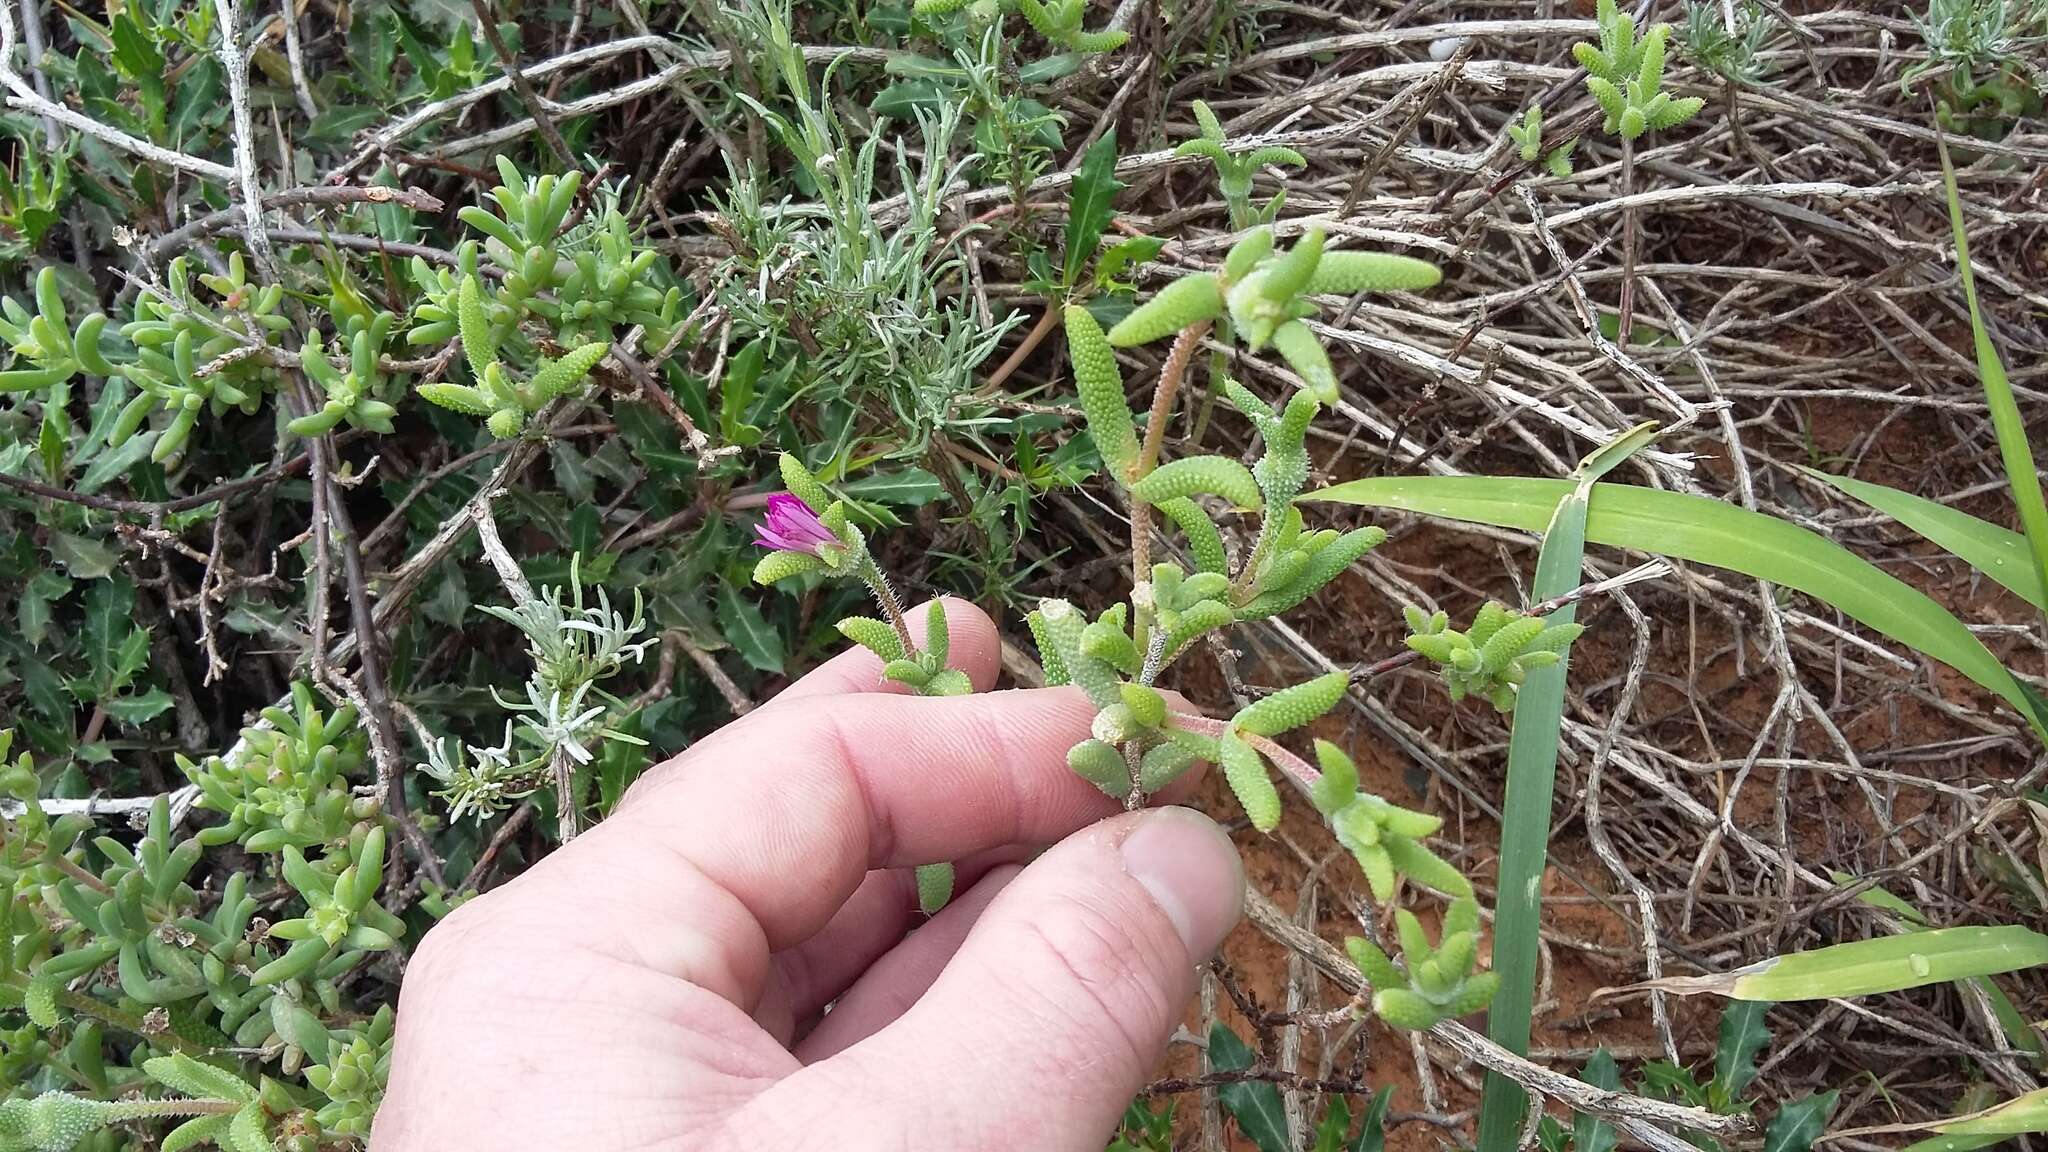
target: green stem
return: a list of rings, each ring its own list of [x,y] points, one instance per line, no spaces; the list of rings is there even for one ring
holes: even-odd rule
[[[245,1106],[243,1102],[221,1099],[147,1099],[143,1100],[109,1102],[106,1106],[110,1116],[110,1122],[122,1122],[145,1119],[229,1114],[237,1112]]]
[[[859,568],[859,577],[868,587],[896,632],[907,656],[913,655],[918,651],[908,629],[906,615],[889,584],[886,576],[872,557],[864,555]]]
[[[1631,206],[1623,209],[1623,232],[1622,275],[1617,312],[1618,325],[1616,344],[1625,351],[1630,346],[1633,325],[1634,279],[1638,237],[1637,215]],[[1632,140],[1624,138],[1621,147],[1621,194],[1625,201],[1634,191],[1634,149]]]

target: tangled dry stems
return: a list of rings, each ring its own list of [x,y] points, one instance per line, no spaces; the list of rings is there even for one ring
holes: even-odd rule
[[[1186,101],[1199,93],[1223,116],[1235,148],[1287,145],[1310,161],[1287,176],[1283,236],[1317,223],[1338,240],[1432,253],[1450,273],[1425,300],[1358,300],[1318,331],[1339,354],[1343,418],[1312,430],[1322,480],[1411,471],[1561,475],[1591,446],[1645,418],[1672,429],[1629,480],[1726,499],[1824,531],[1953,606],[2011,666],[2032,672],[2048,657],[2036,619],[1890,526],[1801,477],[1791,465],[1820,463],[1999,517],[2000,469],[1964,339],[1965,320],[1941,214],[1928,108],[1891,81],[1911,29],[1904,19],[1844,8],[1806,15],[1766,52],[1767,80],[1735,87],[1688,67],[1676,87],[1709,100],[1696,127],[1640,149],[1627,196],[1616,150],[1589,136],[1570,178],[1509,173],[1502,128],[1537,94],[1559,123],[1585,111],[1565,49],[1592,21],[1522,16],[1523,4],[1287,5],[1252,56],[1165,84],[1156,60],[1202,50],[1190,39],[1213,4],[1197,4],[1172,28],[1122,6],[1135,48],[1077,73],[1061,98],[1084,144],[1117,124],[1127,140],[1184,139]],[[1610,985],[1730,964],[1884,926],[1829,881],[1835,869],[1895,888],[1938,921],[2014,915],[2015,895],[1988,880],[1980,858],[2011,857],[2020,877],[2041,836],[2011,797],[2047,770],[2019,723],[1918,660],[1871,640],[1821,606],[1727,574],[1679,567],[1658,581],[1613,588],[1591,603],[1567,717],[1552,891],[1545,974],[1572,967]],[[594,114],[656,147],[619,157],[664,191],[715,179],[720,160],[683,89],[692,75],[732,65],[728,51],[687,51],[643,29],[527,62],[519,74],[420,108],[370,133],[330,181],[386,160],[404,173],[526,136],[549,121]],[[1766,1082],[1781,1091],[1842,1086],[1841,1127],[1944,1115],[1960,1093],[1959,1055],[2011,1093],[2034,1086],[1982,1004],[1945,992],[1783,1008]],[[1221,691],[1367,662],[1394,650],[1400,603],[1468,610],[1487,595],[1514,600],[1535,553],[1522,533],[1394,519],[1395,538],[1298,629],[1272,621],[1246,653],[1215,647]],[[484,489],[411,556],[394,555],[381,525],[322,542],[309,672],[372,716],[382,783],[396,776],[396,711],[358,639],[407,613],[422,578],[489,516],[490,498],[536,463],[539,440],[506,446]],[[2048,137],[2035,124],[1973,151],[1960,177],[1980,276],[2022,401],[2044,402]],[[1324,843],[1299,846],[1297,918],[1261,897],[1255,922],[1293,955],[1260,1074],[1282,1083],[1296,1124],[1343,1067],[1363,1069],[1365,1034],[1336,1013],[1355,985],[1311,932],[1319,900],[1346,912],[1347,891],[1322,879]],[[1407,672],[1354,689],[1351,724],[1421,780],[1469,844],[1467,864],[1484,876],[1505,730],[1489,711],[1444,708]],[[204,218],[146,245],[145,258],[237,226],[258,254],[274,235],[300,239],[318,188],[260,200],[239,50],[225,54],[240,135],[237,170],[129,140],[48,99],[34,77],[4,74],[9,103],[155,161],[241,187],[241,211]],[[1189,163],[1160,148],[1121,159],[1124,222],[1170,241],[1160,259],[1180,269],[1213,268],[1230,241],[1224,207]],[[1631,1026],[1639,1056],[1695,1057],[1702,1026],[1657,996],[1592,1003],[1546,978],[1543,1056],[1562,1062]],[[1122,563],[1115,508],[1062,494],[1028,559],[1065,556],[1027,591],[1088,600],[1094,579]],[[1476,1050],[1443,1033],[1411,1050],[1426,1122],[1455,1123],[1451,1098],[1474,1081]],[[982,305],[1044,306],[1021,287],[1025,272],[988,245],[969,247],[969,280]],[[1628,211],[1640,226],[1634,333],[1624,343],[1599,328],[1620,289],[1619,223]],[[1059,404],[1065,376],[1051,343],[1003,372],[1019,406]],[[718,248],[713,216],[655,209],[674,251],[700,258]],[[464,112],[514,86],[531,115],[458,136]],[[560,104],[530,87],[565,72],[602,77],[610,86]],[[337,482],[318,443],[309,452],[318,516],[341,510]],[[1012,193],[992,188],[951,198],[955,221],[986,220]],[[1288,384],[1284,370],[1210,343],[1256,388]],[[1059,199],[1079,150],[1025,190],[1032,203]],[[886,52],[816,44],[806,59],[880,63]],[[1589,581],[1614,576],[1637,560],[1604,552],[1587,563]],[[329,638],[328,588],[349,604],[346,626]],[[569,435],[581,410],[556,411],[550,431]],[[680,635],[663,659],[706,658]],[[1170,438],[1194,426],[1196,388]],[[528,823],[515,818],[476,869]],[[415,155],[406,142],[427,130],[443,136]],[[932,525],[932,548],[969,529]],[[1204,1138],[1220,1141],[1209,1091]],[[161,522],[163,508],[115,508]],[[1463,38],[1447,60],[1431,46]]]

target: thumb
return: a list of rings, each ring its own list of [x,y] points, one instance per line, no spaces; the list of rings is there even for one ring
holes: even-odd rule
[[[1223,831],[1204,815],[1182,807],[1119,816],[1076,833],[1031,864],[992,902],[939,978],[901,1019],[845,1053],[863,1065],[922,1085],[916,1126],[946,1133],[954,1147],[1017,1147],[1095,1152],[1158,1063],[1197,986],[1196,972],[1240,918],[1244,883],[1241,861]]]

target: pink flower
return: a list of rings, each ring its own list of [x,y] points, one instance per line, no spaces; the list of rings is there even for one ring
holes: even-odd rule
[[[776,493],[767,498],[766,521],[756,526],[757,545],[776,550],[819,555],[822,547],[842,547],[844,542],[824,524],[816,512],[802,499],[790,493]]]

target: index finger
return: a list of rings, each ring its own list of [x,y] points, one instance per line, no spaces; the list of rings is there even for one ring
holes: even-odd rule
[[[994,684],[1000,665],[1001,638],[995,623],[975,605],[955,597],[941,597],[949,641],[948,666],[967,673],[977,692],[985,692]],[[908,687],[882,678],[883,661],[870,650],[855,644],[817,667],[777,694],[765,707],[827,695],[882,692],[905,695]],[[914,642],[923,647],[928,641],[929,602],[907,613],[906,624]]]
[[[818,697],[795,707],[755,712],[654,771],[633,788],[615,815],[502,889],[541,902],[561,939],[682,977],[751,1010],[765,982],[771,954],[819,931],[872,869],[937,862],[1008,844],[1051,842],[1118,810],[1119,804],[1067,769],[1066,750],[1087,737],[1094,710],[1080,691],[1058,688],[945,698],[868,695]]]

